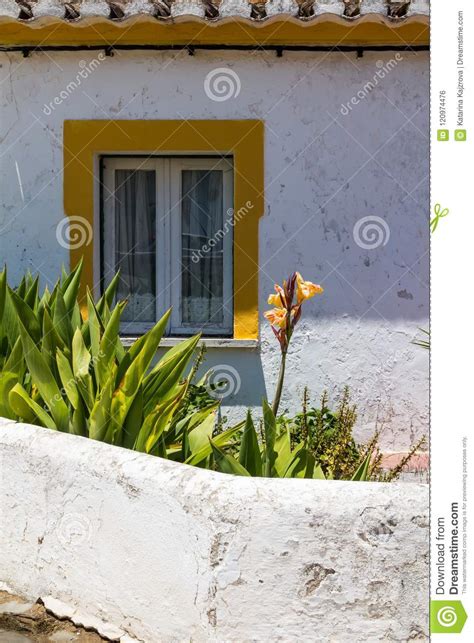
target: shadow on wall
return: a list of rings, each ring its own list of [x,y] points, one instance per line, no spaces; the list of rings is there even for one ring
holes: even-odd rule
[[[262,364],[261,354],[259,350],[223,349],[216,349],[208,348],[205,354],[205,359],[199,370],[198,377],[203,376],[209,369],[213,369],[212,381],[217,382],[225,380],[228,382],[222,390],[222,402],[225,407],[245,407],[260,406],[263,398],[267,398],[267,393]]]
[[[225,385],[219,389],[221,396],[216,395],[216,399],[222,400],[223,415],[226,415],[227,409],[232,413],[232,408],[239,412],[238,419],[242,419],[239,413],[243,409],[253,407],[261,408],[263,398],[268,399],[268,395],[273,395],[272,385],[267,392],[262,362],[262,355],[260,349],[207,348],[203,360],[196,377],[196,382],[212,369],[212,375],[211,384],[226,381]],[[157,355],[157,359],[161,358],[166,349],[160,348]]]

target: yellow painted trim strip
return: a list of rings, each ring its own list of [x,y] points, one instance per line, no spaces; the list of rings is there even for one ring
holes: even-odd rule
[[[232,154],[234,159],[234,338],[239,339],[258,339],[258,221],[264,210],[264,123],[258,120],[66,120],[64,124],[64,207],[67,217],[83,217],[94,230],[96,180],[96,160],[99,155],[105,153],[155,154],[166,153],[197,153]],[[70,249],[71,266],[76,264],[84,255],[84,275],[82,296],[87,284],[92,290],[94,283],[94,239],[89,245]]]
[[[288,46],[360,46],[365,45],[382,46],[429,45],[429,17],[422,15],[413,16],[396,22],[379,14],[368,14],[352,21],[333,14],[322,14],[306,22],[290,16],[274,16],[263,21],[254,21],[240,17],[228,17],[213,21],[207,21],[199,17],[181,16],[171,21],[161,21],[146,15],[133,16],[119,22],[102,17],[90,17],[74,22],[67,22],[59,18],[45,17],[26,22],[7,17],[0,18],[0,46],[20,46],[141,45],[216,45],[221,44],[251,46],[273,45]]]

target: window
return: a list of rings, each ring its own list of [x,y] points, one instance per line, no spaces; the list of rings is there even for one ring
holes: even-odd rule
[[[231,340],[257,342],[259,323],[258,294],[258,279],[259,221],[264,211],[264,122],[255,119],[221,120],[215,118],[206,120],[197,119],[175,120],[109,120],[97,119],[65,120],[63,131],[63,167],[64,213],[73,222],[79,218],[93,232],[83,244],[70,244],[70,264],[74,266],[83,259],[83,271],[79,294],[82,313],[87,316],[87,287],[98,297],[106,276],[103,248],[105,244],[103,225],[105,205],[110,208],[110,190],[99,177],[104,174],[103,164],[113,159],[126,161],[128,156],[143,163],[144,159],[191,160],[211,161],[214,166],[218,157],[232,159],[233,171],[232,202],[234,213],[231,237],[226,235],[227,242],[232,239],[232,307],[224,296],[224,311],[230,308],[233,319]],[[160,239],[157,235],[156,259],[158,263],[156,277],[160,277]],[[163,295],[157,285],[158,305]],[[134,321],[146,328],[151,323]],[[209,326],[204,332],[212,336]],[[159,218],[159,204],[155,216]],[[226,334],[223,329],[215,334]]]
[[[124,313],[122,333],[137,334],[149,329],[171,305],[172,310],[169,334],[186,335],[202,331],[204,335],[232,336],[233,327],[233,238],[233,166],[230,159],[211,157],[105,157],[101,158],[102,172],[101,211],[101,275],[103,287],[109,283],[116,271],[120,270],[118,297],[129,301]]]

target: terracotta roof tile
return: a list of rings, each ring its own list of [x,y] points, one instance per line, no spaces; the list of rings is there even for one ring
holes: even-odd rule
[[[429,15],[429,0],[0,0],[0,18],[7,17],[26,21],[45,17],[62,18],[68,21],[75,21],[92,16],[120,20],[139,15],[146,15],[163,20],[170,19],[180,16],[193,16],[215,21],[227,17],[238,17],[256,20],[262,20],[274,16],[293,16],[303,20],[310,20],[322,14],[334,14],[350,20],[369,14],[378,14],[397,20],[414,15]]]

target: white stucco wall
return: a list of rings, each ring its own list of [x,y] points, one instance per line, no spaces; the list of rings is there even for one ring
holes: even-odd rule
[[[1,528],[0,565],[2,586],[33,600],[40,596],[57,615],[69,615],[74,622],[95,627],[112,638],[151,643],[174,641],[323,641],[327,643],[428,640],[428,489],[426,485],[251,479],[217,474],[49,430],[3,421],[0,425]]]
[[[283,407],[297,408],[305,384],[316,400],[325,387],[334,396],[348,383],[359,406],[359,436],[368,439],[378,415],[385,425],[382,441],[386,448],[403,449],[427,430],[428,378],[428,353],[410,343],[419,328],[428,325],[428,53],[406,52],[393,64],[395,53],[367,53],[359,60],[355,54],[287,52],[280,59],[270,52],[197,52],[193,58],[185,53],[118,52],[106,60],[48,115],[43,106],[48,105],[98,52],[32,54],[27,60],[19,54],[1,54],[0,125],[2,203],[0,207],[0,261],[8,263],[11,280],[17,280],[27,268],[40,272],[46,283],[55,280],[62,262],[68,263],[68,251],[57,244],[55,230],[64,215],[62,187],[62,128],[64,119],[256,118],[265,120],[265,214],[260,223],[260,311],[265,311],[267,293],[294,269],[325,287],[325,293],[307,304],[291,349]],[[260,351],[209,350],[207,364],[238,369],[236,394],[226,399],[227,412],[236,416],[246,405],[258,406],[263,395],[273,396],[279,352],[273,336],[262,317]],[[210,99],[203,89],[207,73],[226,66],[239,76],[240,94],[221,103]],[[381,244],[370,250],[354,241],[354,230],[361,218],[374,216],[383,219]],[[388,65],[394,68],[370,91],[362,88]],[[360,101],[349,109],[341,107],[353,99]]]

